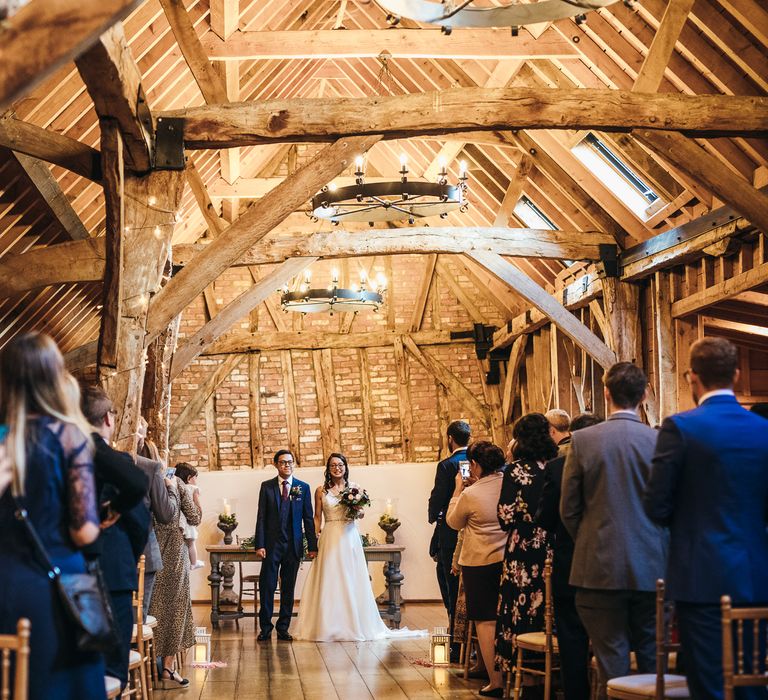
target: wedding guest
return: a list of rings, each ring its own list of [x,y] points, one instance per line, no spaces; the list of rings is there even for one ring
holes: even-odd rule
[[[569,583],[578,588],[575,599],[579,615],[590,637],[598,665],[600,697],[605,696],[605,683],[611,678],[628,675],[630,671],[630,647],[636,652],[638,670],[642,673],[655,673],[655,589],[657,580],[664,577],[669,536],[663,528],[650,520],[643,509],[642,498],[650,473],[657,432],[640,421],[637,411],[646,394],[647,380],[642,370],[628,361],[612,365],[604,376],[604,393],[610,415],[605,422],[574,432],[564,466],[560,511],[562,521],[576,543]]]
[[[575,600],[576,589],[568,583],[574,551],[574,542],[562,523],[559,512],[563,468],[570,441],[560,446],[558,456],[546,464],[543,490],[534,521],[549,532],[553,539],[552,585],[554,619],[560,653],[560,678],[565,700],[588,700],[590,693],[588,672],[589,650],[589,638],[576,609]],[[602,422],[601,418],[589,413],[583,413],[574,418],[570,424],[568,434]]]
[[[732,392],[739,376],[737,347],[724,338],[704,338],[691,345],[687,377],[697,408],[669,417],[663,422],[653,460],[653,469],[645,496],[646,513],[656,522],[670,527],[671,541],[667,578],[667,596],[675,601],[681,643],[686,655],[685,671],[692,700],[720,700],[723,696],[720,596],[729,595],[736,606],[756,607],[768,603],[768,437],[765,419],[742,408]],[[764,688],[736,688],[737,698],[768,698]],[[747,672],[764,673],[767,668],[751,669],[751,651],[744,654]],[[765,648],[761,650],[764,665]]]
[[[98,540],[87,548],[86,557],[100,565],[105,585],[110,594],[119,645],[112,651],[105,654],[107,675],[120,679],[122,688],[127,684],[130,646],[134,621],[132,602],[133,592],[138,588],[137,565],[148,539],[150,522],[150,513],[143,501],[148,489],[148,479],[144,472],[136,466],[130,454],[113,449],[110,445],[116,425],[117,413],[110,398],[99,386],[87,386],[82,390],[81,405],[84,416],[92,427],[92,437],[95,448],[94,463],[97,493],[101,507],[109,513],[109,522],[118,519],[107,527],[102,522],[102,530]]]
[[[566,453],[562,448],[570,442],[570,425],[571,419],[568,413],[561,409],[550,409],[545,415],[549,423],[550,429],[550,435],[558,448],[560,456]]]
[[[496,621],[498,594],[507,537],[499,524],[496,510],[502,487],[503,474],[499,471],[504,465],[504,455],[501,449],[489,442],[476,442],[469,446],[467,453],[472,484],[467,487],[460,471],[454,476],[454,490],[445,515],[446,524],[455,530],[464,530],[463,543],[458,562],[461,567],[465,594],[467,619],[474,620],[482,658],[489,677],[489,684],[479,691],[480,696],[503,697],[503,676],[495,667],[494,636]]]
[[[161,681],[165,689],[188,687],[189,680],[181,676],[176,668],[176,654],[194,645],[194,626],[192,612],[189,575],[190,571],[188,554],[180,524],[180,516],[182,512],[189,524],[200,525],[202,511],[197,495],[190,495],[179,478],[174,477],[169,492],[174,509],[174,516],[168,524],[155,523],[155,530],[163,561],[163,568],[157,575],[149,613],[159,620],[154,630],[156,652],[162,659]],[[177,469],[185,463],[178,463]]]
[[[26,511],[53,564],[66,574],[86,573],[86,562],[80,549],[96,540],[99,528],[90,427],[81,412],[59,349],[51,338],[41,333],[28,333],[16,337],[4,348],[0,357],[0,423],[8,428],[5,445],[12,467],[12,482],[0,498],[0,627],[0,634],[15,634],[17,620],[23,616],[31,621],[29,691],[30,700],[93,700],[105,698],[104,664],[100,654],[78,651],[74,626],[64,608],[53,581],[47,576],[47,565],[36,555],[30,533],[16,516],[16,498]]]
[[[514,666],[515,639],[518,634],[542,630],[544,626],[544,586],[543,573],[545,562],[551,552],[548,533],[532,520],[543,489],[546,462],[557,456],[558,449],[550,434],[549,423],[542,413],[529,413],[518,419],[513,428],[513,436],[516,441],[513,454],[514,460],[505,470],[497,511],[498,521],[503,530],[508,533],[501,582],[496,631],[497,660],[503,671],[510,671]]]
[[[453,623],[458,592],[458,577],[451,573],[451,566],[458,533],[445,522],[445,516],[454,486],[460,463],[467,461],[466,453],[472,430],[466,421],[457,420],[450,423],[447,429],[447,440],[448,448],[451,452],[450,456],[438,463],[433,487],[428,504],[428,522],[435,525],[430,551],[436,560],[437,577],[445,607],[448,613],[450,633],[453,634]],[[450,653],[452,663],[458,662],[459,652],[459,644],[452,641]]]
[[[180,518],[180,525],[183,531],[184,540],[187,547],[190,563],[191,570],[195,570],[204,566],[204,562],[198,559],[196,543],[198,532],[196,527],[188,523],[182,511]],[[175,474],[182,482],[183,486],[191,497],[199,496],[199,488],[197,484],[198,471],[190,465],[183,463],[177,466]]]

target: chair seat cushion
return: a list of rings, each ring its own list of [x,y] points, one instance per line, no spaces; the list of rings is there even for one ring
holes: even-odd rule
[[[151,615],[147,615],[145,625],[151,628],[157,627],[158,621],[156,617]]]
[[[135,650],[130,650],[129,655],[129,668],[137,666],[141,664],[142,658],[139,652]]]
[[[644,698],[654,698],[656,690],[656,674],[637,674],[612,679],[607,682],[608,697],[614,697],[621,693],[622,697],[627,694]],[[665,674],[664,678],[665,684],[665,698],[686,698],[690,697],[686,679],[684,676]]]
[[[147,625],[142,625],[142,639],[145,640],[152,639],[154,635],[151,627]],[[135,642],[137,637],[137,626],[133,624],[132,633],[132,642]]]
[[[517,635],[515,644],[524,649],[535,651],[544,651],[546,648],[546,636],[545,632],[534,632]],[[558,646],[557,638],[553,634],[552,639],[553,650],[557,650]]]
[[[116,678],[109,676],[105,676],[105,687],[106,693],[108,697],[115,697],[120,694],[121,686],[121,682]]]
[[[255,574],[251,575],[249,575],[243,576],[241,580],[244,582],[256,583],[259,582],[260,576],[261,575]]]

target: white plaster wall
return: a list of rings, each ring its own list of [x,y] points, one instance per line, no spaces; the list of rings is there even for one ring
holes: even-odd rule
[[[427,501],[434,482],[436,463],[415,463],[411,464],[391,464],[351,467],[350,479],[365,487],[373,501],[364,518],[358,522],[359,529],[383,542],[385,534],[377,525],[378,519],[385,508],[387,499],[392,499],[395,512],[402,524],[395,534],[395,543],[405,547],[401,570],[405,577],[401,591],[404,600],[441,600],[435,573],[435,564],[427,554],[433,527],[427,523]],[[232,470],[216,472],[200,472],[198,483],[200,487],[203,518],[199,529],[198,556],[206,562],[207,567],[191,572],[192,599],[196,601],[211,600],[207,577],[209,573],[208,559],[205,545],[223,543],[223,534],[216,526],[219,513],[223,511],[223,498],[228,499],[237,515],[239,525],[234,534],[243,537],[254,535],[260,483],[277,475],[275,469],[267,468],[262,470]],[[296,470],[295,475],[314,489],[322,483],[324,469],[306,467]],[[374,591],[377,596],[383,589],[382,563],[374,563],[369,568],[373,577]],[[311,564],[304,563],[297,584],[297,598],[300,598],[304,580]],[[246,568],[256,569],[259,564],[246,564]]]

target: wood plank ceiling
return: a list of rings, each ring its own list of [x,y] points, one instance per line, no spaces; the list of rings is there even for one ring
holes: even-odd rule
[[[567,20],[532,29],[537,36],[560,41],[575,49],[572,57],[493,60],[373,57],[265,59],[216,64],[228,77],[230,98],[247,101],[299,97],[354,97],[451,89],[458,86],[524,86],[632,89],[665,10],[665,0],[644,0],[631,9],[621,2],[589,15],[586,25]],[[471,178],[471,206],[467,214],[450,214],[446,225],[493,226],[509,187],[513,185],[561,229],[594,230],[602,217],[639,240],[697,217],[721,204],[711,191],[655,158],[628,134],[608,137],[610,146],[674,204],[645,222],[574,157],[569,148],[585,134],[552,132],[520,132],[504,139],[488,134],[464,144],[433,137],[377,143],[367,158],[370,175],[394,174],[401,151],[407,153],[412,173],[433,172],[439,155],[450,154],[454,167],[459,157],[468,161]],[[764,95],[768,92],[768,11],[756,0],[695,0],[666,70],[659,92],[695,94]],[[30,248],[70,240],[83,226],[90,236],[104,235],[104,197],[100,186],[58,166],[50,166],[49,173],[31,172],[9,151],[0,149],[0,256],[20,254]],[[385,12],[369,0],[210,0],[194,0],[185,4],[199,37],[213,39],[211,22],[234,21],[241,31],[336,29],[340,31],[386,29]],[[203,97],[182,55],[159,1],[147,0],[124,21],[125,32],[143,80],[152,113],[204,104]],[[62,284],[0,301],[0,347],[20,331],[45,327],[67,351],[97,337],[99,325],[100,284]],[[74,64],[69,64],[12,107],[17,118],[98,147],[99,131],[97,115]],[[191,155],[204,185],[215,193],[240,178],[284,176],[321,146],[271,146],[246,147],[222,156],[218,151],[197,151]],[[699,142],[724,165],[758,187],[767,181],[768,142],[759,139],[719,138]],[[190,187],[183,198],[183,221],[174,233],[174,243],[194,243],[208,228]],[[550,285],[565,265],[555,260],[519,260],[515,262],[538,283]],[[225,220],[235,220],[248,199],[214,198],[214,204]],[[56,190],[56,184],[66,196],[61,208],[47,207],[41,195]],[[515,172],[523,159],[522,184],[516,181]],[[400,27],[419,26],[405,20]],[[512,225],[524,225],[512,216]]]

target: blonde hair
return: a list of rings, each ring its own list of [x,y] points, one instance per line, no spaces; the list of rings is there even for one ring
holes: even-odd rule
[[[12,493],[16,496],[24,494],[29,417],[36,415],[45,415],[78,428],[89,442],[92,428],[84,418],[79,405],[80,394],[79,385],[65,368],[63,357],[56,344],[49,336],[37,331],[17,336],[4,349],[0,358],[0,418],[8,427],[7,447],[13,470]]]

